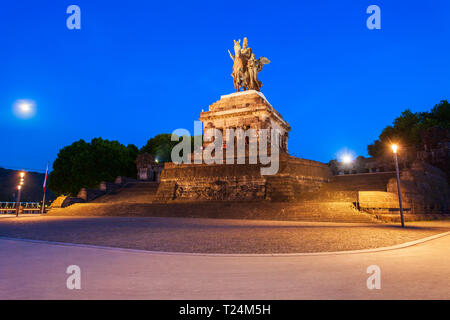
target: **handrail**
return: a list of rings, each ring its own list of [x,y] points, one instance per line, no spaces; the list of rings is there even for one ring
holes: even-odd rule
[[[42,206],[40,202],[20,202],[20,206],[22,211],[27,213],[40,212],[41,210],[41,206]],[[17,207],[17,203],[15,202],[0,202],[0,214],[4,214],[13,213],[15,212]]]

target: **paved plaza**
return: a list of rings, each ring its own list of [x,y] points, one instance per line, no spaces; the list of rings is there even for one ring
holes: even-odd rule
[[[405,230],[394,224],[373,224],[273,221],[220,219],[129,217],[71,217],[25,216],[17,218],[12,216],[0,219],[0,237],[33,239],[50,241],[158,251],[193,253],[255,254],[345,251],[384,247],[411,241],[430,236],[450,230],[450,221],[408,223]]]
[[[95,248],[11,240],[0,240],[0,299],[449,299],[450,267],[450,257],[447,253],[450,245],[450,235],[404,248],[377,252],[334,254],[327,254],[316,256],[231,256],[147,253],[128,250]],[[69,265],[78,265],[81,271],[81,290],[70,290],[65,286],[69,275],[65,272]],[[368,290],[366,283],[368,277],[367,268],[372,265],[378,266],[381,271],[381,289]]]

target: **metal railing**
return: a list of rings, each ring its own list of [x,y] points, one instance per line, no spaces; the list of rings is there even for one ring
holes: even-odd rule
[[[41,203],[39,202],[21,202],[20,205],[19,213],[35,214],[40,213],[41,209]],[[16,212],[16,207],[17,203],[15,202],[0,202],[0,214],[15,214]]]

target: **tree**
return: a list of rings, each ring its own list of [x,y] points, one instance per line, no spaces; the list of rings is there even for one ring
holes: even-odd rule
[[[146,144],[140,149],[139,153],[149,153],[155,156],[156,159],[160,162],[171,162],[171,153],[174,146],[178,144],[182,140],[172,141],[171,138],[172,134],[159,134],[154,137],[148,140]],[[191,153],[194,149],[194,138],[195,137],[191,136]]]
[[[450,105],[447,100],[442,100],[441,102],[433,107],[430,112],[424,112],[414,113],[408,109],[402,112],[401,115],[394,120],[393,124],[384,128],[379,137],[374,143],[368,146],[368,152],[370,156],[377,157],[382,156],[388,149],[392,143],[400,143],[406,147],[415,148],[421,144],[421,133],[431,127],[438,126],[445,128],[450,128]]]
[[[430,113],[425,113],[425,118],[427,118],[423,121],[429,126],[427,127],[437,126],[444,127],[442,128],[450,129],[450,105],[448,101],[446,100],[442,100],[440,104],[434,106],[432,109]]]
[[[49,189],[58,194],[65,194],[76,195],[79,190],[83,187],[95,188],[102,181],[113,181],[118,176],[136,177],[136,172],[135,161],[138,151],[137,147],[131,144],[126,147],[117,141],[104,140],[101,138],[93,138],[90,143],[80,140],[69,145],[60,150],[53,165],[53,170],[49,176]]]
[[[156,159],[160,162],[166,162],[170,161],[172,148],[179,142],[177,141],[171,141],[171,134],[159,134],[154,137],[148,140],[146,144],[140,149],[140,153],[149,153],[155,156]]]

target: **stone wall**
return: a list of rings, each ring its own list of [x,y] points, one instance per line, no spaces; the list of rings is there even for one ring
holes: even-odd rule
[[[450,189],[448,183],[446,174],[442,170],[424,162],[416,160],[412,165],[410,169],[403,170],[401,173],[401,189],[403,198],[407,201],[411,202],[412,210],[418,213],[448,213],[450,209]],[[389,192],[397,193],[397,180],[393,178],[388,181],[387,190]]]
[[[82,188],[78,193],[76,197],[82,199],[87,202],[91,201],[102,195],[103,195],[107,192],[99,189]]]
[[[330,169],[327,165],[316,161],[297,158],[292,156],[280,155],[280,168],[278,176],[285,175],[291,178],[294,184],[295,192],[298,193],[305,191],[309,192],[318,190],[323,184],[329,182],[332,176]]]
[[[161,183],[158,189],[156,199],[160,201],[204,201],[208,200],[249,201],[271,200],[276,201],[291,201],[298,193],[316,190],[332,176],[328,166],[319,162],[292,157],[285,154],[280,154],[280,168],[278,174],[271,176],[261,176],[261,164],[239,164],[215,164],[211,165],[201,164],[182,164],[166,163],[161,178]]]
[[[412,164],[410,169],[406,169],[401,172],[401,187],[403,206],[405,213],[418,214],[435,214],[449,213],[450,203],[450,191],[445,174],[439,169],[420,161],[416,161]],[[397,183],[396,177],[391,177],[387,183],[386,188],[386,192],[378,191],[358,191],[358,200],[360,208],[365,211],[378,214],[386,214],[400,211],[399,207]]]
[[[199,200],[261,200],[266,197],[265,190],[265,180],[260,174],[260,167],[257,165],[244,165],[232,164],[234,165],[218,164],[211,165],[201,164],[183,164],[165,163],[165,167],[161,176],[161,182],[157,194],[157,199],[162,200],[190,200],[194,201]]]
[[[363,211],[371,213],[380,214],[386,214],[394,212],[399,212],[399,202],[397,193],[392,192],[372,191],[359,191],[358,194],[359,208]],[[405,212],[411,212],[411,203],[406,197],[403,201],[403,208]]]

